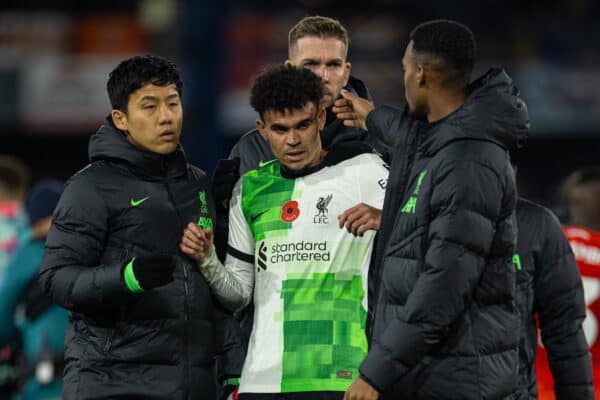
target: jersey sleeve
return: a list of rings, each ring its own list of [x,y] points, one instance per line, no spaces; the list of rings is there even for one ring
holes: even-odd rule
[[[361,202],[380,209],[383,207],[385,193],[389,172],[389,167],[377,154],[367,154],[361,162],[361,165],[359,169],[359,183]]]
[[[242,205],[242,192],[243,178],[238,180],[233,190],[230,206],[229,219],[229,231],[227,251],[227,255],[249,263],[254,264],[255,241],[249,225],[245,217]]]
[[[200,269],[210,286],[213,293],[223,306],[232,311],[237,311],[248,305],[252,298],[254,283],[254,239],[244,215],[241,205],[241,180],[239,180],[234,188],[230,206],[229,219],[229,237],[226,257],[224,265],[220,262],[213,249],[205,260],[199,265]]]

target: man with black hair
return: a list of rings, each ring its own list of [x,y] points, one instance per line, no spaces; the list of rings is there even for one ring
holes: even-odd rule
[[[354,127],[347,127],[330,111],[334,101],[340,97],[340,91],[344,88],[364,98],[371,100],[370,94],[365,84],[359,79],[351,75],[351,63],[347,60],[350,42],[348,31],[341,22],[333,18],[321,16],[307,16],[294,25],[288,33],[288,57],[285,61],[286,64],[309,69],[322,79],[324,89],[322,101],[326,111],[325,125],[320,132],[322,148],[327,149],[339,143],[365,143],[381,154],[385,160],[389,160],[390,148],[384,143]],[[220,259],[224,259],[226,251],[229,201],[232,195],[232,189],[239,176],[251,170],[257,169],[261,164],[275,158],[270,146],[257,129],[253,129],[242,136],[232,149],[228,159],[219,161],[214,176],[213,189],[217,211],[217,226],[215,242]],[[368,229],[377,228],[381,211],[360,202],[344,212],[341,222],[354,234],[361,234]],[[240,336],[244,345],[247,343],[252,325],[252,305],[239,313],[241,318],[241,329]]]
[[[390,147],[384,142],[354,127],[345,126],[332,111],[332,106],[343,88],[371,101],[370,94],[365,84],[359,79],[351,75],[351,64],[347,59],[350,41],[347,29],[337,19],[321,16],[309,16],[302,19],[289,30],[288,37],[288,56],[286,64],[309,69],[321,78],[324,86],[323,104],[326,110],[326,123],[320,134],[323,149],[327,149],[339,143],[352,142],[365,143],[382,155],[385,160],[389,160]],[[248,171],[256,169],[263,163],[275,158],[268,143],[256,128],[242,136],[234,146],[227,160],[221,160],[216,168],[213,186],[220,225],[226,228],[227,209],[233,186],[239,177]],[[353,227],[348,226],[355,234],[363,224],[360,234],[379,217],[379,211],[360,204],[350,211],[355,217],[351,220],[362,219]],[[224,245],[227,237],[225,228],[216,233],[217,250],[221,257],[224,253]]]
[[[375,235],[372,231],[358,237],[339,228],[336,216],[349,207],[361,202],[376,208],[381,208],[388,173],[383,160],[362,143],[340,143],[327,150],[323,149],[319,132],[325,126],[326,112],[321,100],[323,92],[320,78],[308,70],[287,65],[268,69],[255,80],[251,94],[251,104],[260,116],[255,123],[261,135],[267,140],[276,159],[244,174],[235,187],[230,209],[227,255],[224,265],[216,258],[211,230],[189,224],[182,238],[181,249],[197,261],[217,298],[232,311],[254,303],[254,322],[240,384],[240,400],[294,399],[341,400],[352,380],[358,376],[358,363],[366,355],[367,345],[365,327],[367,307],[365,286]]]
[[[516,191],[513,172],[507,150],[518,146],[526,137],[529,125],[526,107],[509,77],[501,69],[493,69],[469,85],[476,52],[474,37],[470,29],[454,21],[434,20],[417,26],[412,32],[403,59],[406,106],[404,113],[386,106],[375,108],[350,93],[342,92],[344,98],[336,103],[334,110],[346,125],[361,127],[373,135],[393,141],[397,150],[393,155],[374,267],[369,278],[369,299],[375,308],[368,327],[369,353],[359,368],[361,375],[347,391],[345,399],[357,400],[382,398],[443,399],[509,399],[517,393],[519,319],[515,304],[515,273],[512,262],[516,241],[515,207]]]
[[[220,329],[222,318],[215,308],[208,285],[191,260],[178,251],[179,236],[189,220],[207,228],[214,223],[214,211],[208,178],[201,170],[187,163],[180,142],[183,115],[181,99],[182,81],[176,64],[158,56],[136,56],[123,61],[110,73],[107,87],[112,107],[111,114],[89,142],[90,164],[69,179],[53,217],[40,276],[41,285],[54,301],[70,311],[71,325],[65,339],[64,399],[146,398],[165,399],[215,398],[214,358],[223,334]]]

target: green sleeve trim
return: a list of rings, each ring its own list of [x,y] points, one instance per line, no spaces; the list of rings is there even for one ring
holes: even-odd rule
[[[130,292],[135,293],[140,293],[144,291],[144,290],[140,285],[135,276],[133,270],[133,263],[135,258],[134,256],[126,266],[124,270],[124,279],[126,286]]]
[[[224,380],[222,386],[239,386],[240,382],[240,378],[238,377],[234,378],[229,378]]]

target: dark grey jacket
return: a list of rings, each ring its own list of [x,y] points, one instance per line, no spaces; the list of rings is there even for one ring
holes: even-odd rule
[[[513,398],[517,390],[519,319],[515,304],[515,272],[512,261],[517,235],[515,219],[516,195],[514,176],[507,149],[515,147],[526,137],[529,125],[526,108],[511,80],[502,70],[493,69],[472,84],[470,96],[459,109],[444,119],[432,124],[426,124],[386,107],[376,108],[367,118],[369,133],[393,132],[397,139],[385,199],[375,265],[371,273],[370,301],[374,307],[368,328],[370,347],[368,355],[359,367],[362,377],[384,393],[384,398],[481,400]]]
[[[538,335],[534,313],[538,315],[541,334],[554,380],[556,400],[594,400],[594,392],[591,357],[581,324],[586,316],[586,308],[581,277],[571,248],[556,217],[544,207],[520,198],[517,205],[518,242],[515,263],[517,270],[517,301],[521,315],[522,334],[519,347],[520,363],[520,400],[533,400],[538,398],[535,365]]]
[[[202,218],[215,218],[208,177],[203,172],[187,163],[181,149],[170,155],[165,156],[137,149],[108,120],[90,140],[89,150],[90,164],[69,180],[53,216],[53,223],[46,242],[46,250],[40,275],[41,285],[56,303],[70,310],[72,322],[66,339],[63,399],[210,399],[215,398],[214,359],[223,334],[220,330],[222,315],[216,313],[209,287],[193,261],[179,251],[179,243],[185,226]],[[133,257],[147,256],[159,253],[176,256],[176,265],[173,283],[135,295],[128,292],[123,283],[122,273],[124,265]],[[206,196],[206,201],[200,200],[202,191]]]
[[[390,148],[381,141],[357,128],[344,126],[341,120],[337,119],[331,110],[327,110],[327,120],[326,125],[321,133],[322,147],[327,149],[339,143],[357,141],[366,143],[379,153],[381,154],[384,160],[388,161]],[[257,169],[260,161],[268,161],[274,158],[270,149],[268,142],[263,139],[257,129],[253,129],[242,136],[232,149],[228,159],[240,158],[240,176],[250,170]],[[351,76],[346,89],[367,100],[372,101],[370,94],[365,84],[360,80]]]

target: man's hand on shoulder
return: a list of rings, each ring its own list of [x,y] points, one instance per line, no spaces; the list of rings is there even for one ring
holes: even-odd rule
[[[335,113],[338,119],[342,120],[345,126],[357,127],[367,132],[366,120],[367,116],[375,107],[365,99],[362,98],[344,89],[341,92],[342,98],[335,101],[332,111]]]
[[[351,233],[355,236],[363,236],[367,230],[372,230],[377,231],[380,229],[381,219],[381,210],[363,203],[357,205],[346,210],[338,216],[339,227],[343,229],[344,225],[350,234]]]

